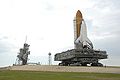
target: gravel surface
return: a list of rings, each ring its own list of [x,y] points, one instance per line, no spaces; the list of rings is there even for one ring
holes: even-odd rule
[[[38,71],[45,71],[60,72],[89,72],[104,73],[119,73],[120,75],[120,68],[118,67],[119,68],[115,67],[89,67],[75,66],[58,66],[50,65],[52,66],[44,65],[26,65],[22,66],[12,66],[7,68],[10,70],[23,70]]]

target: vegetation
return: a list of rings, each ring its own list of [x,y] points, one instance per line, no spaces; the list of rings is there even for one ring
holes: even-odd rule
[[[47,72],[31,71],[14,71],[4,70],[0,70],[0,80],[120,80],[120,74],[104,73],[88,73],[78,72],[80,73],[76,72]]]

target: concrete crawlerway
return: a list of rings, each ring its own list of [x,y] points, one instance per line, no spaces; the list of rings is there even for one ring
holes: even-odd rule
[[[22,66],[16,66],[8,67],[9,70],[23,70],[38,71],[45,71],[60,72],[88,72],[103,73],[116,73],[120,74],[120,67],[89,67],[91,66],[87,67],[81,66],[82,67],[78,66],[58,66],[50,65],[52,66],[44,65],[24,65]]]

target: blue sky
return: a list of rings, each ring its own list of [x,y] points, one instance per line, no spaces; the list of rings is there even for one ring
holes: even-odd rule
[[[120,44],[119,45],[120,37],[120,27],[119,29],[120,23],[120,8],[120,1],[118,0],[117,1],[111,0],[0,0],[0,66],[6,66],[11,65],[15,63],[17,52],[18,54],[19,48],[23,47],[23,44],[25,41],[26,34],[28,38],[26,43],[30,44],[30,49],[31,53],[29,57],[29,62],[40,62],[43,64],[47,64],[48,62],[48,53],[51,52],[52,54],[52,58],[54,58],[54,54],[60,52],[70,49],[74,48],[74,43],[73,20],[78,9],[83,13],[83,17],[86,22],[88,34],[88,36],[93,43],[94,47],[94,49],[97,49],[106,50],[108,54],[108,59],[100,61],[106,65],[115,65],[120,66],[120,48],[119,50]],[[53,65],[58,63],[53,61]]]

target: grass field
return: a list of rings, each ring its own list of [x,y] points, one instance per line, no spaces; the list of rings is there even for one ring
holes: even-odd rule
[[[105,73],[82,73],[78,72],[80,73],[76,72],[46,72],[32,71],[14,71],[4,70],[0,70],[0,80],[120,80],[120,74]]]

